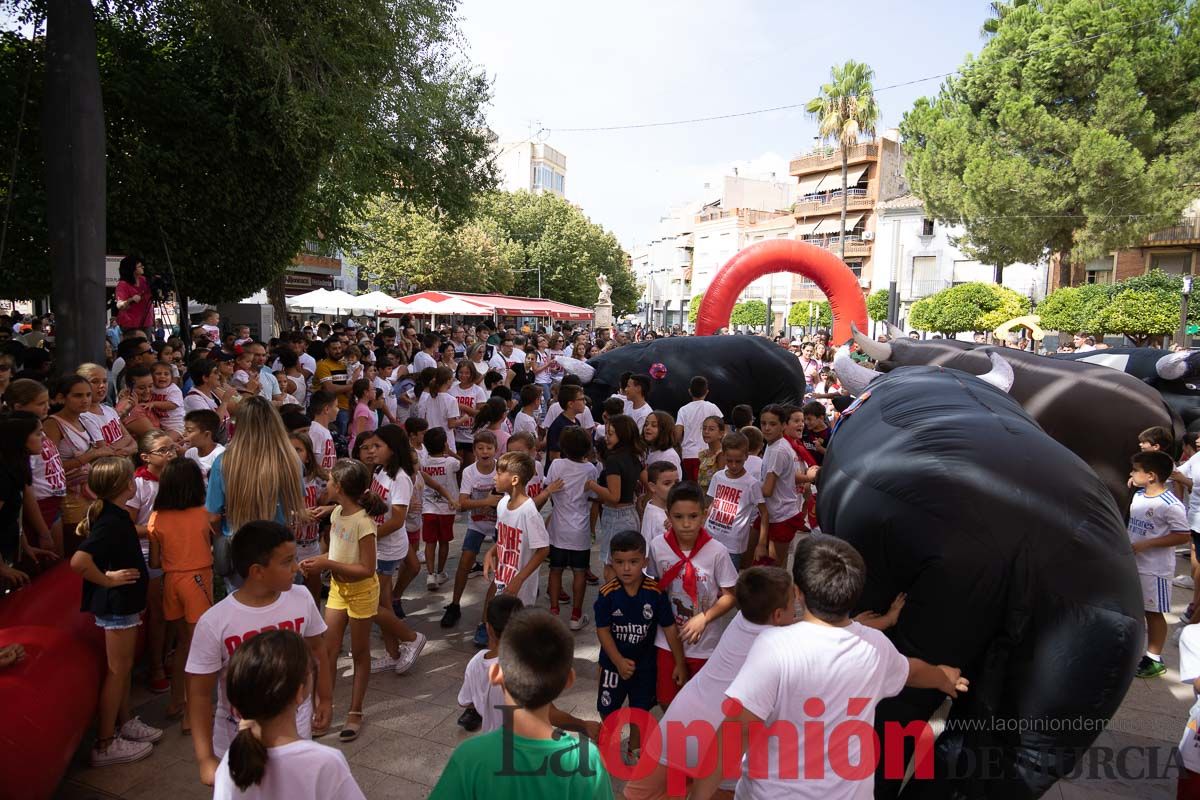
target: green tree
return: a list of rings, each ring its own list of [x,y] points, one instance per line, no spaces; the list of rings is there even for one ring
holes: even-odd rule
[[[1120,332],[1134,342],[1135,346],[1145,346],[1151,337],[1170,334],[1176,330],[1179,323],[1179,299],[1154,290],[1124,289],[1113,296],[1096,317],[1096,323],[1099,329],[1106,332]]]
[[[888,315],[889,293],[888,289],[881,289],[873,292],[867,297],[867,308],[869,318],[877,322],[886,320]]]
[[[731,314],[730,325],[741,325],[755,327],[764,327],[767,323],[767,307],[764,302],[757,300],[749,300],[735,304]]]
[[[872,92],[873,70],[864,63],[848,60],[844,65],[831,67],[830,82],[822,85],[819,95],[807,103],[806,111],[818,121],[818,134],[822,140],[836,142],[841,155],[842,202],[840,235],[841,243],[840,257],[845,261],[845,228],[848,201],[847,190],[848,149],[856,145],[860,136],[873,138],[880,113]]]
[[[477,191],[494,185],[483,112],[489,93],[487,79],[451,54],[459,37],[454,0],[317,0],[302,4],[256,4],[234,1],[147,0],[136,4],[107,0],[96,5],[96,31],[107,132],[108,252],[140,252],[151,269],[166,270],[168,250],[182,290],[202,301],[237,300],[277,279],[308,241],[327,251],[342,245],[371,199],[381,193],[457,217],[468,216]],[[26,146],[41,139],[41,95],[31,88],[25,108],[10,235],[15,247],[5,256],[0,278],[17,273],[8,291],[27,295],[43,288],[48,272],[45,230],[36,226],[46,204],[41,167]],[[41,38],[30,42],[6,33],[0,67],[5,99],[15,98],[25,81],[24,53],[35,52],[34,89],[41,82]],[[0,150],[12,153],[18,125],[0,121]],[[9,1],[6,6],[21,9],[30,3]]]
[[[1040,324],[1044,329],[1070,333],[1090,332],[1102,333],[1098,319],[1100,313],[1113,296],[1113,286],[1100,284],[1088,284],[1076,287],[1063,287],[1047,295],[1037,307],[1036,311],[1040,318]]]
[[[944,84],[937,97],[920,99],[902,120],[908,177],[932,217],[965,227],[963,247],[987,264],[1036,263],[1051,253],[1062,254],[1060,284],[1068,285],[1071,261],[1131,245],[1153,230],[1174,223],[1195,192],[1193,185],[1200,174],[1200,58],[1200,6],[1180,0],[1127,0],[1104,3],[1046,0],[1022,5],[1014,2],[996,21],[995,35]]]
[[[789,325],[796,327],[802,327],[810,325],[813,313],[810,309],[816,306],[816,323],[818,327],[831,328],[833,322],[831,308],[827,301],[814,302],[810,301],[803,301],[793,304],[789,311],[787,321]]]
[[[1000,27],[1008,17],[1020,8],[1030,5],[1030,0],[992,0],[989,5],[990,18],[986,20],[981,27],[981,34],[986,38],[993,36],[999,31]]]
[[[490,192],[480,199],[479,218],[491,220],[502,234],[516,245],[520,272],[515,275],[514,292],[528,296],[538,296],[539,268],[542,296],[588,308],[593,306],[597,298],[596,276],[601,273],[606,274],[612,287],[612,300],[616,317],[635,310],[639,293],[627,256],[613,234],[592,222],[578,209],[562,198],[548,193],[538,195],[522,192]]]
[[[374,278],[387,282],[401,280],[421,290],[429,289],[455,291],[507,293],[512,289],[514,278],[513,269],[521,263],[519,248],[508,239],[493,221],[483,218],[456,225],[437,219],[430,213],[417,211],[407,204],[379,197],[369,208],[358,238],[358,253],[361,265]]]
[[[909,322],[912,327],[920,330],[951,334],[969,331],[991,330],[1005,321],[1029,312],[1029,299],[1012,290],[995,284],[974,282],[957,285],[921,299],[914,303],[909,316]]]
[[[688,315],[688,323],[694,325],[702,302],[704,298],[704,293],[703,292],[693,296],[689,304]]]

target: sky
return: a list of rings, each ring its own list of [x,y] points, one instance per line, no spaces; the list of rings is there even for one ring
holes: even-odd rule
[[[882,87],[955,71],[967,55],[983,47],[980,28],[989,13],[987,0],[858,0],[852,3],[805,0],[688,0],[611,0],[603,5],[537,0],[463,0],[460,11],[466,56],[492,79],[493,97],[488,115],[490,126],[506,142],[534,137],[563,152],[567,156],[566,196],[596,222],[613,231],[628,251],[653,238],[659,221],[669,207],[703,197],[703,183],[717,181],[737,166],[742,176],[767,177],[771,171],[786,181],[788,159],[815,146],[816,125],[800,108],[703,123],[621,131],[573,132],[564,129],[680,120],[804,103],[816,96],[832,65],[851,59],[867,62],[874,70],[882,129],[896,127],[916,98],[937,93],[940,78],[888,89]]]

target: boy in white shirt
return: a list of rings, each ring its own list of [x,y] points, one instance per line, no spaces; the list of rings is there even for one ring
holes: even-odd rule
[[[716,745],[716,734],[724,717],[720,703],[713,700],[723,696],[738,673],[758,635],[771,628],[793,624],[795,615],[795,603],[791,577],[785,570],[774,567],[753,567],[740,573],[735,589],[739,610],[730,623],[704,669],[684,686],[658,722],[658,727],[664,743],[683,726],[695,731],[701,728],[694,723],[702,723],[715,734],[709,742],[701,742],[697,736],[688,736],[685,757],[678,763],[671,763],[676,754],[669,745],[662,747],[658,767],[647,777],[630,782],[625,789],[625,800],[650,800],[666,796],[681,797],[687,794],[687,783],[701,776],[698,769],[700,764],[719,764],[707,751]],[[733,791],[735,778],[722,782],[721,789]]]
[[[226,449],[215,442],[215,436],[222,426],[219,415],[212,410],[202,409],[189,412],[184,416],[183,443],[189,447],[183,456],[194,461],[199,465],[206,484],[213,463]]]
[[[709,391],[707,378],[700,376],[694,376],[689,387],[689,394],[692,400],[680,408],[676,418],[676,438],[681,444],[683,479],[693,481],[698,480],[699,453],[707,447],[702,438],[703,421],[710,416],[723,417],[721,409],[706,399]]]
[[[639,374],[630,376],[624,387],[626,396],[629,406],[626,413],[633,418],[640,434],[646,420],[654,410],[647,401],[651,388],[651,382],[648,376]]]
[[[789,415],[783,406],[769,405],[760,411],[760,425],[767,447],[764,454],[761,474],[763,495],[767,511],[767,539],[758,543],[756,558],[769,554],[779,568],[786,566],[789,548],[797,532],[803,525],[800,500],[796,487],[797,463],[793,449],[783,434]]]
[[[513,434],[527,432],[536,437],[538,436],[538,425],[536,419],[536,414],[541,402],[542,393],[535,385],[530,384],[523,387],[520,391],[521,410],[517,414],[513,423]]]
[[[518,596],[526,606],[534,606],[538,592],[538,570],[549,554],[549,537],[535,502],[526,494],[526,487],[534,475],[534,462],[529,454],[510,451],[499,458],[495,475],[495,490],[503,494],[497,506],[497,543],[483,559],[484,577],[491,581],[485,601],[484,619],[487,613],[487,605],[497,592]]]
[[[1184,733],[1178,747],[1182,768],[1178,779],[1177,798],[1200,797],[1200,624],[1189,624],[1183,630],[1179,639],[1180,659],[1180,681],[1192,685],[1193,701]]]
[[[731,432],[724,437],[721,444],[726,466],[715,474],[709,484],[708,495],[713,501],[709,504],[706,528],[713,537],[727,548],[736,568],[748,567],[760,540],[766,540],[768,515],[759,477],[748,472],[745,468],[749,446],[746,437],[739,432]],[[752,525],[757,517],[758,525]]]
[[[1161,659],[1167,635],[1167,624],[1163,613],[1170,610],[1170,585],[1174,572],[1175,560],[1174,547],[1190,543],[1190,534],[1185,505],[1165,487],[1174,469],[1174,462],[1167,453],[1156,451],[1141,451],[1131,458],[1130,483],[1138,489],[1131,502],[1128,531],[1142,587],[1147,629],[1147,651],[1138,665],[1137,678],[1161,677],[1167,670]]]
[[[329,728],[332,706],[332,671],[328,666],[323,636],[327,627],[306,586],[292,584],[297,569],[295,541],[289,529],[272,521],[254,521],[242,526],[230,540],[231,558],[235,569],[243,581],[242,587],[208,609],[196,624],[186,664],[189,715],[193,744],[202,782],[211,786],[220,760],[238,732],[238,722],[226,696],[225,673],[234,650],[261,630],[292,629],[306,640],[317,668],[315,703],[301,703],[297,710],[297,729],[302,739]],[[218,698],[215,718],[211,699],[215,690]]]
[[[755,476],[761,476],[763,460],[762,455],[764,444],[763,436],[760,429],[752,425],[742,427],[739,432],[746,436],[748,444],[748,454],[745,465],[746,471]]]
[[[690,482],[675,484],[668,495],[667,506],[670,525],[666,533],[649,542],[647,573],[657,579],[670,598],[685,651],[685,663],[691,676],[701,669],[714,650],[728,621],[728,613],[734,606],[733,588],[737,580],[737,571],[725,548],[710,537],[703,527],[704,496],[697,484]],[[660,628],[655,641],[658,661],[656,695],[660,705],[665,709],[673,700],[679,689],[672,678],[674,663],[665,635]]]
[[[456,515],[459,494],[458,475],[461,462],[453,455],[445,428],[431,426],[424,436],[429,455],[420,463],[425,483],[423,496],[422,539],[425,545],[425,561],[427,572],[427,589],[434,592],[449,580],[444,571],[449,551],[449,545],[453,538],[453,526]]]
[[[657,537],[663,535],[669,526],[667,516],[667,498],[672,487],[679,482],[679,472],[671,462],[661,462],[648,463],[646,471],[649,494],[649,499],[642,513],[641,533],[648,545]]]
[[[460,601],[473,566],[485,540],[494,538],[496,527],[496,508],[501,496],[495,489],[496,449],[496,437],[491,431],[481,430],[474,434],[473,448],[474,462],[463,471],[458,500],[459,509],[468,513],[468,522],[456,571],[451,603],[446,606],[440,625],[444,628],[454,627],[461,617]]]
[[[463,685],[458,695],[458,704],[465,708],[456,723],[469,732],[481,731],[486,732],[498,729],[503,725],[503,708],[506,702],[502,688],[491,683],[489,676],[490,667],[498,661],[499,640],[510,618],[525,607],[520,599],[511,595],[501,595],[492,599],[487,609],[485,623],[488,636],[488,648],[476,653],[465,667]]]
[[[329,471],[337,461],[336,450],[330,428],[338,414],[337,397],[333,394],[322,390],[313,394],[310,403],[311,424],[309,428],[309,435],[313,445],[315,457],[322,468]]]
[[[726,713],[725,721],[744,726],[751,724],[780,725],[795,734],[796,747],[786,747],[781,764],[780,736],[768,737],[765,774],[757,768],[748,773],[743,738],[723,736],[721,746],[733,743],[736,753],[721,753],[718,763],[743,762],[735,796],[752,800],[780,797],[811,798],[855,798],[872,796],[874,773],[869,770],[860,782],[844,779],[830,764],[831,747],[819,747],[824,764],[810,764],[805,738],[814,721],[830,732],[849,720],[873,726],[876,703],[899,693],[905,686],[939,690],[954,698],[969,688],[959,669],[903,656],[882,632],[849,619],[849,614],[858,601],[865,579],[865,566],[860,555],[850,544],[829,536],[809,537],[798,544],[792,572],[796,599],[805,606],[802,622],[761,631],[736,677],[724,693],[738,713]],[[716,768],[695,787],[692,797],[708,798],[722,776]],[[824,710],[818,721],[804,704],[812,698],[820,698]]]
[[[586,460],[592,449],[590,435],[577,425],[562,429],[559,445],[563,457],[552,462],[546,477],[552,487],[562,487],[555,490],[548,488],[544,493],[554,495],[554,506],[549,520],[550,562],[549,591],[551,613],[557,616],[564,568],[572,571],[572,608],[569,629],[576,632],[586,626],[588,619],[582,612],[588,570],[591,553],[591,529],[589,517],[589,494],[585,484],[590,480],[598,480],[598,467]]]

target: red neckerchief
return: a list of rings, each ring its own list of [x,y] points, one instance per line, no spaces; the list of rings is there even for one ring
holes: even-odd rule
[[[150,471],[150,469],[145,465],[141,465],[135,472],[135,478],[138,477],[155,482],[159,482],[159,477]]]
[[[697,603],[698,587],[698,579],[696,570],[691,561],[707,542],[712,540],[705,528],[701,528],[691,551],[691,555],[685,555],[679,545],[674,531],[672,527],[667,530],[664,537],[666,542],[673,552],[680,560],[665,572],[661,578],[662,585],[669,587],[682,570],[684,591],[695,604]]]
[[[792,448],[801,461],[808,467],[816,466],[816,462],[813,456],[799,439],[794,439],[785,435],[784,439]]]

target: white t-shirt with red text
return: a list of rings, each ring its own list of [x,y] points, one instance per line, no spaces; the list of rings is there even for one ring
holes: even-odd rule
[[[303,586],[292,586],[271,604],[263,607],[248,606],[238,601],[236,594],[231,594],[206,611],[196,625],[186,666],[186,672],[198,675],[217,673],[217,704],[214,717],[213,746],[215,755],[222,757],[237,733],[237,722],[225,692],[225,673],[233,653],[241,644],[258,633],[279,629],[294,631],[306,639],[324,634],[326,625],[307,588]],[[306,739],[311,737],[312,705],[306,701],[298,707],[296,720],[299,736]]]
[[[511,495],[505,495],[499,502],[497,510],[497,561],[494,581],[498,591],[502,591],[508,584],[528,563],[536,550],[549,546],[549,537],[542,518],[532,498],[526,498],[517,508],[510,508]],[[522,585],[517,595],[528,608],[536,604],[538,593],[538,575],[534,571]]]
[[[693,616],[707,612],[720,598],[724,589],[732,589],[736,584],[738,573],[727,550],[717,540],[709,540],[691,559],[697,574],[697,596],[694,603],[683,587],[684,571],[679,571],[670,585],[662,587],[668,593],[675,616],[677,627],[682,628]],[[725,615],[707,624],[699,640],[694,644],[683,644],[687,658],[706,659],[710,657],[718,643],[731,615]],[[648,562],[645,572],[659,579],[680,560],[670,547],[665,536],[659,536],[648,543]],[[656,633],[655,644],[659,649],[670,650],[664,631],[660,627]]]
[[[746,470],[739,478],[729,478],[727,469],[721,469],[713,476],[707,493],[712,499],[705,526],[711,536],[724,545],[731,555],[744,553],[748,544],[751,523],[759,514],[758,506],[764,502],[760,479]]]
[[[452,498],[457,499],[459,494],[458,477],[460,462],[452,456],[431,456],[423,461],[421,469],[427,479],[423,495],[423,513],[447,515],[454,513],[446,498],[429,485],[431,481],[436,481],[447,493]]]
[[[313,445],[314,454],[320,466],[327,470],[332,468],[337,460],[336,451],[331,433],[324,425],[314,420],[309,426],[309,436]]]
[[[397,469],[395,477],[390,477],[385,469],[379,468],[373,474],[371,491],[377,494],[388,506],[386,512],[374,518],[377,529],[392,518],[395,506],[402,506],[406,507],[410,504],[413,492],[413,480],[403,469]],[[392,533],[381,537],[377,535],[377,560],[388,561],[402,560],[407,556],[409,543],[404,528],[399,528]]]
[[[789,443],[782,437],[766,447],[763,458],[761,478],[764,485],[770,473],[776,476],[773,494],[765,499],[769,523],[780,523],[791,519],[800,513],[800,504],[796,489],[795,477],[797,469],[796,456]]]
[[[472,500],[481,500],[490,496],[495,488],[495,464],[491,472],[481,473],[477,465],[473,463],[463,471],[460,494],[467,495]],[[495,534],[497,514],[494,507],[476,508],[466,511],[468,518],[467,529],[483,533],[487,538]]]
[[[155,410],[165,430],[182,434],[184,427],[184,397],[181,389],[173,383],[162,389],[156,387],[152,388],[152,402],[172,402],[176,407],[171,410]]]
[[[63,497],[66,493],[66,476],[61,457],[54,441],[42,433],[41,454],[30,456],[30,466],[35,497],[40,500],[52,497]]]
[[[475,409],[486,403],[489,397],[488,391],[480,385],[474,384],[464,390],[457,381],[450,388],[448,392],[460,405]],[[454,428],[454,442],[459,443],[471,443],[475,440],[472,428],[474,421],[474,417],[466,416],[464,421]]]
[[[310,520],[293,526],[296,544],[298,548],[311,548],[313,544],[319,544],[320,521]],[[320,498],[324,492],[327,484],[325,480],[315,476],[303,478],[304,501],[305,509],[310,511],[318,507]]]
[[[102,440],[107,444],[112,445],[123,438],[126,432],[116,411],[110,406],[101,404],[99,413],[87,412],[80,415],[80,421],[94,440]]]

